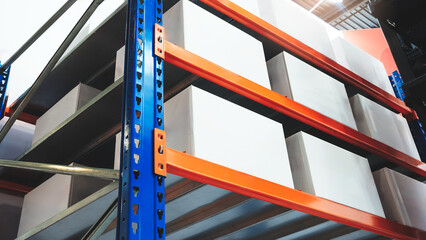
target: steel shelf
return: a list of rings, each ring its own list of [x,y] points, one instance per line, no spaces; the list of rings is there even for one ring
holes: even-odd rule
[[[279,185],[250,175],[227,168],[168,148],[167,151],[167,172],[197,181],[257,199],[272,203],[280,206],[289,208],[357,228],[372,232],[392,238],[401,239],[422,239],[426,238],[426,232],[421,230],[406,226],[384,218],[322,198],[311,195],[298,190]]]
[[[36,143],[20,157],[16,161],[36,162],[45,163],[69,164],[82,155],[116,134],[121,128],[121,102],[123,79],[121,78],[112,84],[57,127]],[[32,172],[14,169],[3,170],[0,176],[1,179],[31,186],[36,186],[40,184],[46,174],[38,172]],[[98,121],[101,116],[102,121]]]
[[[84,235],[85,231],[93,225],[101,216],[105,210],[105,208],[111,204],[118,196],[118,182],[113,182],[84,199],[49,219],[27,232],[18,237],[17,240],[30,239],[75,239]]]
[[[230,90],[279,112],[301,121],[320,130],[328,133],[347,142],[373,153],[417,173],[422,176],[426,176],[426,164],[363,134],[334,120],[304,106],[281,95],[263,87],[234,73],[208,61],[177,46],[166,41],[165,48],[165,61],[169,62],[181,68],[189,71]]]
[[[346,206],[293,189],[282,186],[167,148],[167,179],[164,199],[166,215],[166,232],[171,239],[227,239],[231,238],[276,239],[306,238],[325,239],[387,239],[386,237],[401,239],[417,239],[426,238],[425,232]],[[138,139],[143,144],[142,149],[153,149],[150,133],[152,126],[159,127],[158,119],[163,117],[150,109],[162,102],[151,96],[154,92],[163,90],[149,84],[142,101],[142,108],[134,103],[138,96],[135,84],[142,79],[135,73],[141,73],[144,80],[161,80],[153,70],[162,68],[162,61],[154,60],[151,23],[161,21],[161,12],[152,7],[161,7],[162,1],[130,1],[135,6],[149,8],[143,26],[136,21],[141,12],[132,12],[126,23],[132,27],[142,26],[146,32],[134,34],[128,30],[126,56],[127,73],[123,91],[123,78],[113,83],[112,79],[116,52],[124,43],[126,20],[125,4],[120,7],[66,56],[57,65],[25,111],[30,114],[40,116],[80,81],[105,90],[28,150],[18,161],[26,161],[68,164],[113,136],[122,128],[130,139]],[[404,167],[422,176],[426,176],[426,165],[415,159],[312,110],[237,75],[164,40],[165,44],[164,73],[164,96],[165,100],[192,84],[199,85],[220,96],[229,99],[240,99],[239,104],[266,115],[285,115],[367,152],[372,153]],[[40,225],[19,238],[52,238],[58,229],[70,228],[63,233],[69,236],[86,229],[97,220],[109,204],[120,192],[118,220],[122,237],[141,237],[148,230],[151,237],[162,238],[161,234],[157,236],[164,223],[158,213],[164,206],[161,183],[157,186],[158,176],[152,173],[149,163],[153,152],[142,151],[123,135],[123,147],[131,146],[129,152],[122,150],[130,169],[123,168],[120,191],[116,191],[117,183],[108,186]],[[253,35],[253,30],[265,45],[265,53],[285,48],[305,61],[355,87],[396,111],[403,113],[407,119],[416,119],[416,113],[399,100],[288,35],[227,0],[201,0],[196,4],[203,4],[217,10],[223,19],[231,17],[236,25]],[[0,179],[36,187],[43,178],[42,174],[19,170],[3,170]],[[148,161],[141,170],[130,159],[138,152]],[[145,60],[141,63],[143,72],[133,57],[137,49],[143,49]],[[132,234],[133,223],[138,223],[144,233]],[[138,109],[146,111],[142,123],[134,111]],[[164,11],[171,7],[178,0],[172,0],[164,2]],[[143,200],[134,193],[135,186],[141,186]],[[140,178],[132,179],[135,170],[145,171]],[[133,125],[139,123],[145,132],[133,131]],[[141,44],[136,43],[135,36],[147,38]],[[121,102],[124,91],[125,107],[123,112]],[[138,203],[140,214],[131,207]],[[147,191],[139,184],[149,184]],[[140,225],[149,217],[148,224]]]
[[[315,50],[291,36],[282,31],[253,14],[228,0],[200,0],[200,1],[217,10],[221,13],[233,19],[256,32],[280,45],[300,58],[313,65],[351,85],[352,85],[366,93],[373,98],[395,110],[401,113],[409,120],[413,120],[418,118],[415,111],[406,106],[404,102],[371,83]]]

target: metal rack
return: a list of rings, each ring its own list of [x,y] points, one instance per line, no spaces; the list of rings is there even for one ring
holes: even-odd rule
[[[122,155],[119,184],[113,183],[20,237],[23,238],[51,236],[58,227],[70,224],[72,217],[90,215],[87,222],[94,223],[83,239],[91,239],[100,236],[117,215],[117,239],[165,239],[167,233],[201,239],[211,239],[241,234],[252,234],[261,223],[273,227],[263,227],[262,238],[273,239],[294,234],[326,239],[342,236],[355,238],[363,235],[378,239],[376,235],[359,231],[359,229],[392,238],[403,239],[419,239],[426,238],[425,232],[365,212],[245,174],[166,147],[166,135],[163,131],[163,101],[201,78],[218,85],[219,93],[227,90],[248,100],[247,107],[275,120],[296,119],[299,125],[307,126],[342,146],[363,154],[370,153],[387,160],[378,167],[390,162],[403,167],[420,177],[426,177],[426,164],[285,97],[210,62],[167,41],[162,26],[162,12],[177,1],[155,0],[128,0],[126,19],[126,6],[121,7],[54,68],[55,61],[49,63],[40,79],[39,91],[34,93],[33,101],[28,93],[14,104],[13,108],[19,105],[11,117],[16,119],[21,110],[31,114],[30,104],[43,103],[46,110],[72,87],[79,74],[72,70],[80,66],[92,72],[91,82],[100,79],[111,66],[111,54],[124,43],[123,36],[115,36],[126,27],[125,43],[126,49],[124,78],[109,85],[96,97],[36,144],[15,162],[0,163],[0,167],[25,168],[25,162],[37,161],[41,171],[60,172],[52,165],[44,165],[39,162],[67,164],[113,136],[122,129],[121,149]],[[321,54],[228,0],[200,0],[200,5],[264,42],[270,53],[285,49],[312,65],[354,87],[392,109],[403,114],[409,120],[416,120],[416,114],[401,101]],[[36,186],[45,175],[38,173],[17,175],[13,170],[5,170],[0,177],[5,181]],[[105,45],[98,61],[91,60],[97,67],[86,64],[84,54],[98,44],[99,38],[111,37]],[[177,212],[172,208],[187,198],[195,199],[203,204]],[[49,89],[60,84],[51,77],[71,73],[56,94],[45,94]],[[168,75],[164,70],[168,69],[185,80],[171,84],[163,81]],[[62,173],[79,175],[89,170],[64,167],[69,170]],[[175,218],[166,224],[168,209]],[[194,232],[191,228],[203,229],[205,234]],[[77,231],[86,231],[87,223],[81,226]],[[98,210],[111,205],[104,214]],[[59,150],[51,147],[56,145],[65,146]],[[114,201],[119,187],[117,206]],[[75,139],[82,140],[75,144],[69,144]],[[118,103],[122,90],[122,106]],[[78,125],[83,131],[73,131]],[[284,225],[293,220],[294,226]],[[99,5],[102,1],[96,1],[92,4]],[[202,193],[206,190],[210,191],[208,195]]]

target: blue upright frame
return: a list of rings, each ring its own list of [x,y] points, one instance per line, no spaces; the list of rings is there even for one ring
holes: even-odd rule
[[[8,99],[7,93],[7,89],[8,81],[10,73],[10,68],[12,67],[8,67],[6,70],[0,73],[0,105],[1,103],[0,110],[0,118],[1,120],[4,116],[5,111],[7,106],[7,97]],[[0,62],[0,66],[1,68],[1,64]]]
[[[426,135],[423,129],[422,125],[418,119],[416,119],[408,122],[410,129],[418,151],[422,161],[426,163]],[[396,97],[404,101],[405,97],[405,95],[402,87],[404,83],[398,71],[394,71],[390,77],[389,75],[389,81],[390,79]]]
[[[154,55],[154,27],[155,23],[162,25],[162,0],[128,0],[127,12],[125,68],[123,90],[122,146],[121,165],[121,172],[117,224],[118,228],[117,239],[165,239],[165,218],[164,177],[154,174],[154,143],[154,128],[164,129],[163,124],[163,60]]]

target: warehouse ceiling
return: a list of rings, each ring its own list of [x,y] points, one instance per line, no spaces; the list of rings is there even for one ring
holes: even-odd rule
[[[339,3],[335,0],[292,0],[303,7],[309,11],[313,9],[312,13],[316,15],[333,26],[339,30],[347,30],[364,29],[375,28],[379,27],[378,21],[372,16],[368,7],[368,1],[364,0],[344,0]]]

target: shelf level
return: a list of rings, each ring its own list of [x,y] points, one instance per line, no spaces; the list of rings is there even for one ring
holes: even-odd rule
[[[213,8],[244,25],[245,26],[257,32],[280,45],[289,51],[294,53],[302,59],[318,67],[324,71],[363,91],[380,102],[401,113],[409,120],[418,119],[415,111],[406,106],[404,102],[400,100],[378,87],[349,70],[322,54],[296,39],[258,17],[246,10],[228,0],[200,0],[200,1]]]
[[[401,239],[424,239],[426,236],[426,232],[394,222],[390,220],[359,210],[293,189],[283,186],[240,172],[188,155],[169,148],[167,148],[167,172],[173,174],[187,178],[234,192],[240,194],[306,213],[357,228],[392,238]]]
[[[18,237],[17,240],[26,239],[74,239],[73,237],[82,235],[82,233],[90,227],[100,218],[107,207],[117,198],[118,194],[117,187],[118,189],[118,182],[113,182],[105,187],[72,206],[49,219],[27,232]]]
[[[383,158],[406,168],[423,176],[426,176],[426,164],[382,143],[336,121],[279,94],[261,86],[230,71],[225,69],[167,41],[165,42],[165,61],[166,61],[199,76],[270,108],[300,121],[329,134]]]
[[[121,121],[121,102],[123,79],[121,78],[112,84],[81,108],[75,113],[36,143],[20,157],[17,161],[64,164],[68,164],[87,152],[94,147],[115,134],[120,131]],[[2,172],[0,178],[6,180],[31,186],[36,186],[43,181],[42,177],[47,175],[43,173],[16,169],[7,169]]]

